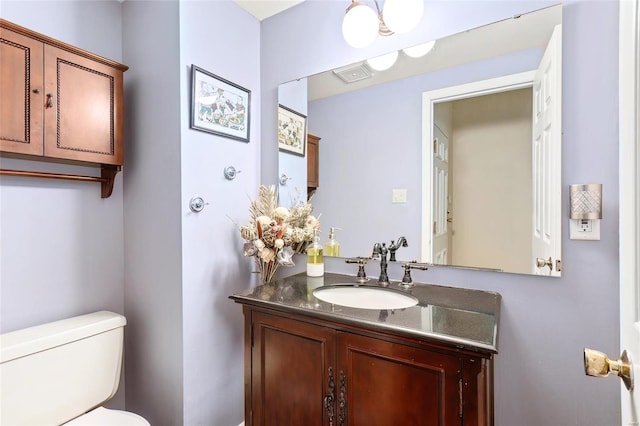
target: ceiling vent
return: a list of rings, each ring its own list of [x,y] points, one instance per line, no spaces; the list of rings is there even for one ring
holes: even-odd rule
[[[373,77],[371,72],[365,65],[363,61],[361,64],[351,65],[333,70],[333,73],[346,83],[353,83],[355,82]]]

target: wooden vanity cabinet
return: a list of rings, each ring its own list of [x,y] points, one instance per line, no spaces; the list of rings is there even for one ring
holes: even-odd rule
[[[419,339],[408,338],[305,316],[282,313],[245,305],[245,418],[248,425],[274,426],[279,425],[331,426],[448,425],[492,425],[490,369],[491,357],[437,343],[427,343]]]
[[[324,405],[329,387],[329,368],[335,368],[333,361],[336,348],[335,333],[332,329],[303,322],[297,323],[286,318],[257,311],[244,310],[249,319],[249,335],[253,337],[253,342],[249,342],[249,355],[248,365],[252,367],[245,370],[247,387],[245,391],[245,408],[247,425],[303,425],[308,426],[329,424],[329,417]]]
[[[0,132],[0,152],[86,163],[115,166],[123,165],[123,74],[128,67],[37,33],[4,20],[0,20]]]

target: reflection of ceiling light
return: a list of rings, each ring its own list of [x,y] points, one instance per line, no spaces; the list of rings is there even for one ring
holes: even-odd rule
[[[388,28],[395,33],[400,34],[406,33],[413,29],[420,21],[422,17],[424,6],[423,0],[385,0],[383,11],[384,20]]]
[[[360,48],[368,46],[375,40],[376,34],[387,36],[397,33],[406,33],[415,27],[422,17],[424,7],[423,0],[386,0],[381,11],[377,0],[374,0],[376,11],[359,0],[353,0],[347,10],[342,25],[342,31],[346,42],[353,47]],[[391,25],[387,23],[387,16],[389,21]]]
[[[424,56],[432,50],[435,45],[435,40],[429,42],[417,45],[403,49],[403,52],[408,56],[414,58],[418,58]]]
[[[373,69],[379,71],[383,71],[388,69],[392,67],[397,59],[398,55],[398,51],[394,51],[390,53],[373,58],[367,59],[367,64]]]
[[[365,47],[373,43],[378,31],[379,25],[378,18],[374,10],[363,3],[354,0],[349,7],[343,20],[342,27],[343,36],[346,42],[353,47],[358,48]]]

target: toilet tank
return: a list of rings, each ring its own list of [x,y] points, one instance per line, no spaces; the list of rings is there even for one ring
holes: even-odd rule
[[[0,425],[56,425],[64,423],[94,408],[112,397],[117,391],[122,363],[123,343],[123,329],[126,323],[125,317],[111,312],[101,311],[7,333],[0,334]]]

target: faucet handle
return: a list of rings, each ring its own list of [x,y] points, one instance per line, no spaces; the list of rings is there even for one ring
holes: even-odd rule
[[[393,240],[392,239],[388,249],[389,251],[390,256],[389,261],[391,262],[395,262],[396,260],[396,251],[401,247],[408,247],[407,239],[403,236],[402,236],[398,238],[397,243]]]
[[[372,254],[371,254],[370,258],[375,258],[379,256],[381,252],[381,244],[379,243],[375,243],[372,250]]]
[[[356,278],[356,282],[363,283],[369,281],[366,275],[365,268],[366,262],[372,258],[370,257],[357,257],[353,258],[349,258],[345,259],[345,263],[356,263],[358,266],[358,272]]]
[[[404,269],[404,275],[402,280],[401,285],[405,287],[413,287],[414,285],[411,276],[410,271],[411,269],[428,270],[430,265],[425,263],[420,263],[416,261],[412,261],[401,264]]]

